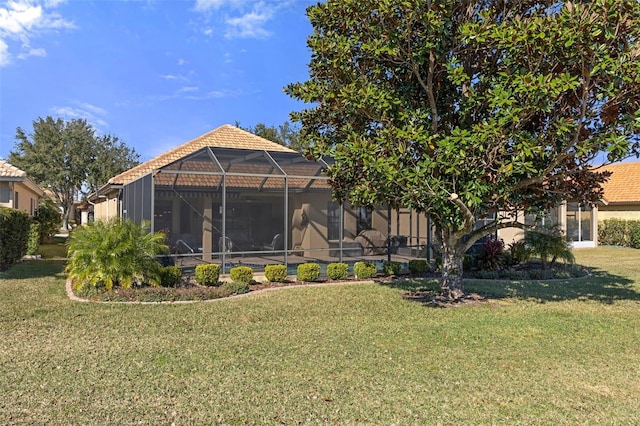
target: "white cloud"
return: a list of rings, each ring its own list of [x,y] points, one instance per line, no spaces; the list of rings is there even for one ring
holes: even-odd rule
[[[238,7],[244,3],[246,3],[246,0],[196,0],[195,9],[198,11],[206,11],[215,10],[219,9],[223,7]]]
[[[10,57],[8,49],[8,45],[2,40],[0,38],[0,67],[2,67],[6,65],[10,62]]]
[[[227,38],[265,38],[272,34],[263,27],[273,16],[273,10],[269,7],[256,7],[256,9],[239,17],[229,18],[225,21],[228,26],[225,36]]]
[[[25,52],[18,55],[18,58],[22,60],[27,59],[27,58],[32,56],[41,57],[46,57],[47,53],[45,49],[41,48],[32,48],[27,52]]]
[[[63,0],[10,0],[0,6],[0,48],[2,55],[0,62],[0,66],[6,65],[10,62],[12,49],[19,50],[18,58],[23,59],[33,56],[46,56],[46,50],[41,47],[35,48],[31,47],[31,40],[56,30],[76,28],[72,21],[67,20],[59,14],[50,10],[65,1]]]
[[[203,14],[204,23],[199,31],[210,38],[214,33],[213,27],[223,26],[222,32],[227,39],[237,38],[266,38],[272,34],[265,28],[278,10],[291,4],[289,0],[274,0],[268,1],[262,0],[258,1],[252,0],[196,0],[194,10]],[[210,24],[212,20],[217,22]]]
[[[97,130],[104,132],[109,126],[108,122],[103,118],[108,114],[106,110],[100,107],[87,103],[76,103],[78,106],[55,106],[50,109],[51,113],[61,117],[66,120],[75,119],[84,119]]]

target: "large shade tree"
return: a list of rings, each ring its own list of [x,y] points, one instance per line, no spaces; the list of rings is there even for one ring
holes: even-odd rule
[[[68,226],[69,217],[74,200],[96,190],[111,177],[138,164],[138,155],[135,150],[127,146],[114,135],[96,135],[95,129],[84,119],[74,119],[66,121],[48,116],[33,121],[33,132],[29,134],[19,127],[17,128],[15,149],[9,153],[9,162],[23,170],[42,187],[49,189],[63,208],[64,227]]]
[[[506,227],[525,227],[517,221],[518,212],[544,211],[567,199],[585,203],[597,202],[601,194],[600,185],[608,176],[593,166],[595,161],[615,162],[637,152],[640,132],[640,4],[637,0],[549,1],[524,1],[330,0],[307,9],[313,32],[307,41],[312,54],[308,81],[291,84],[285,90],[293,97],[311,104],[309,108],[292,114],[292,120],[301,123],[301,139],[310,145],[311,156],[331,155],[336,161],[328,170],[335,197],[366,205],[381,203],[414,208],[430,215],[442,246],[442,292],[451,299],[463,297],[462,255],[478,240]],[[478,216],[495,211],[497,220],[479,226]]]

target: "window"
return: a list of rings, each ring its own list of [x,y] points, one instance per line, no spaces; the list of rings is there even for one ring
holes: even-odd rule
[[[592,209],[587,206],[583,206],[577,203],[567,203],[566,224],[567,234],[568,240],[573,242],[592,241],[593,237],[591,233]]]
[[[357,231],[358,236],[361,231],[368,230],[372,229],[372,209],[367,207],[356,207]]]
[[[13,208],[18,209],[19,207],[19,193],[16,191],[14,194],[14,201]]]
[[[340,240],[340,206],[337,202],[333,201],[329,201],[327,207],[327,240]]]

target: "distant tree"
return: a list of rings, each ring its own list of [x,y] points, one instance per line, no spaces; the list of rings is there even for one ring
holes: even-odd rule
[[[47,198],[41,199],[37,208],[34,213],[34,219],[40,226],[39,233],[40,231],[40,243],[49,243],[52,239],[52,238],[60,228],[62,224],[62,218],[59,211],[55,206],[51,200]]]
[[[311,156],[329,155],[335,159],[328,171],[335,198],[366,206],[381,203],[410,207],[429,214],[442,245],[442,295],[453,300],[463,296],[463,255],[474,242],[505,227],[525,227],[514,213],[545,210],[568,198],[584,203],[597,202],[601,194],[600,184],[609,177],[592,166],[604,151],[608,163],[638,153],[640,130],[640,2],[636,0],[550,1],[518,1],[490,0],[477,2],[413,0],[328,0],[306,9],[314,31],[307,41],[311,51],[309,81],[288,85],[286,92],[312,106],[292,115],[292,121],[301,123],[301,140],[310,145]],[[478,215],[496,211],[496,220],[481,226]]]
[[[98,186],[105,183],[111,177],[138,164],[138,156],[133,149],[128,148],[114,136],[97,136],[92,126],[83,119],[75,119],[68,121],[48,116],[44,119],[40,117],[33,122],[33,133],[29,135],[21,128],[17,127],[15,150],[10,152],[9,161],[26,172],[28,176],[44,188],[49,189],[63,208],[64,228],[68,227],[69,217],[74,200],[96,190]]]
[[[304,151],[306,147],[299,138],[300,131],[298,127],[287,121],[283,124],[277,127],[273,126],[268,126],[263,123],[256,124],[253,128],[249,127],[243,129],[266,139],[288,147],[299,152]],[[235,126],[242,128],[237,121]]]

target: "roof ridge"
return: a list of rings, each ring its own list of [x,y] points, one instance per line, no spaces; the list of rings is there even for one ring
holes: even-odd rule
[[[224,124],[216,128],[192,139],[132,168],[117,175],[108,180],[108,184],[126,184],[157,169],[205,147],[223,148],[246,149],[287,152],[295,153],[296,151],[272,141],[266,139],[233,125],[228,124]]]

